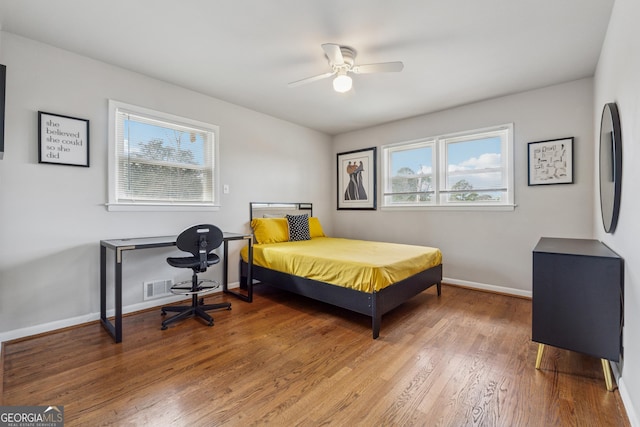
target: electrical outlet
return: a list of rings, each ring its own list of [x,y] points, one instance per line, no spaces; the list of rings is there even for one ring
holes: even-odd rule
[[[225,194],[229,194],[230,190],[229,186],[228,184],[224,184],[223,187],[223,193]]]

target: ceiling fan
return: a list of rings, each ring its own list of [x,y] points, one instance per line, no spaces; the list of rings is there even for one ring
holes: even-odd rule
[[[288,87],[295,87],[313,82],[336,75],[333,81],[334,90],[341,93],[348,92],[352,87],[352,79],[349,73],[360,74],[384,72],[399,72],[403,70],[404,65],[401,61],[359,65],[355,65],[356,52],[353,48],[325,42],[322,46],[332,71],[326,73],[307,78],[289,83]]]

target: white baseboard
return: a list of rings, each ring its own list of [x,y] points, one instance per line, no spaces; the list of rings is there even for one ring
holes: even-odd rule
[[[622,402],[624,407],[631,426],[634,427],[640,427],[640,421],[637,416],[630,396],[623,377],[621,377],[618,364],[614,362],[610,362],[614,377],[616,381]]]
[[[8,341],[57,330],[90,322],[100,320],[100,312],[96,312],[80,316],[46,323],[10,331],[0,333],[0,344]],[[126,306],[123,307],[123,314],[131,313],[165,305],[184,300],[186,296],[176,296],[172,296],[150,300]],[[229,289],[231,289],[239,287],[239,281],[228,285]],[[106,311],[108,317],[115,315],[115,309],[111,309]]]
[[[634,406],[623,378],[620,378],[618,386],[621,398],[631,426],[634,427],[640,427],[640,421],[635,413]]]
[[[462,286],[474,289],[489,291],[504,294],[532,298],[532,291],[527,291],[518,289],[499,286],[487,284],[456,279],[443,277],[442,282],[449,284]]]
[[[77,325],[100,319],[99,313],[91,313],[89,314],[42,324],[0,333],[0,343],[29,336]]]

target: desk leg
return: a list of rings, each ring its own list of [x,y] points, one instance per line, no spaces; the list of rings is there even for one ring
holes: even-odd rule
[[[229,293],[228,286],[228,241],[224,239],[223,244],[223,276],[222,287],[223,293]]]
[[[224,248],[223,279],[223,292],[229,294],[233,295],[242,300],[248,302],[252,302],[253,292],[252,284],[251,271],[252,258],[253,254],[252,243],[250,239],[248,239],[249,263],[247,274],[247,287],[248,293],[247,295],[228,289],[228,241],[224,240]]]
[[[106,247],[101,245],[100,250],[100,318],[103,325],[107,321],[106,308]]]
[[[107,305],[106,300],[107,296],[106,273],[106,247],[101,245],[100,262],[100,319],[102,324],[110,335],[114,338],[115,342],[118,343],[122,341],[122,255],[120,250],[116,250],[114,255],[115,259],[115,325],[110,322],[107,316]]]
[[[122,342],[122,251],[118,249],[116,252],[115,277],[115,342],[118,343]]]

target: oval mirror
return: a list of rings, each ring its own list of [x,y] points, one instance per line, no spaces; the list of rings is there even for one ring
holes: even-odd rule
[[[606,103],[602,113],[600,132],[599,169],[600,197],[600,201],[603,225],[606,233],[613,233],[616,227],[619,213],[621,193],[622,161],[622,151],[620,122],[617,107],[615,103]]]

